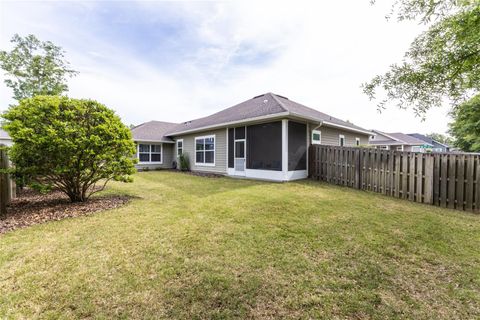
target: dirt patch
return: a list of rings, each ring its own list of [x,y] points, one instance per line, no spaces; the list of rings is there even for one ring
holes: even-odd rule
[[[21,228],[54,220],[60,220],[65,218],[89,215],[96,212],[119,207],[129,202],[132,197],[124,196],[111,196],[95,197],[84,203],[71,203],[67,196],[60,191],[56,191],[46,194],[41,194],[33,190],[25,189],[16,196],[8,206],[6,218],[0,219],[0,234],[16,229]]]

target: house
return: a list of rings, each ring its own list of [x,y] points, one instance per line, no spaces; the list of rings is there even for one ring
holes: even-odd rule
[[[13,144],[12,141],[11,137],[9,136],[7,132],[1,129],[0,130],[0,145],[12,146],[11,145]]]
[[[430,137],[417,133],[413,133],[411,134],[407,134],[410,136],[419,139],[432,145],[433,146],[432,149],[433,152],[450,152],[450,146],[447,145],[439,142],[430,138]]]
[[[433,147],[433,145],[427,142],[412,136],[406,134],[400,133],[387,133],[376,130],[371,131],[375,134],[369,138],[369,144],[377,148],[388,150],[404,151],[419,152],[430,152]]]
[[[206,117],[184,122],[179,124],[157,121],[152,121],[141,124],[132,129],[132,136],[137,145],[138,169],[174,168],[178,155],[183,153],[188,156],[191,170],[196,171],[216,173],[225,175],[281,181],[285,181],[306,178],[308,174],[308,145],[319,144],[347,146],[367,145],[371,132],[353,124],[333,117],[295,102],[277,94],[265,93]]]

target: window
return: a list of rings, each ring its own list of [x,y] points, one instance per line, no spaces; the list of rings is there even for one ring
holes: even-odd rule
[[[177,143],[177,157],[183,154],[183,139],[178,139],[176,143]]]
[[[196,137],[195,140],[195,148],[196,152],[195,159],[195,165],[200,165],[215,166],[215,135],[210,136]]]
[[[355,140],[355,144],[356,146],[360,146],[360,138],[356,137]]]
[[[339,135],[339,146],[344,146],[345,144],[345,136],[343,135]]]
[[[321,144],[321,131],[315,130],[313,130],[312,133],[312,144]]]
[[[160,144],[138,144],[138,158],[140,163],[162,163],[162,145]]]

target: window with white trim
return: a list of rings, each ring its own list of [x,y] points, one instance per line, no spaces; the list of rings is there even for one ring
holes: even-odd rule
[[[183,154],[183,139],[180,139],[176,141],[177,153],[177,157]]]
[[[321,131],[317,130],[313,130],[312,133],[312,144],[321,144]]]
[[[355,140],[355,144],[356,146],[360,146],[360,138],[356,137]]]
[[[215,135],[211,135],[208,136],[195,137],[195,164],[198,165],[215,166]]]
[[[339,135],[339,146],[344,146],[345,144],[345,136],[343,135]]]
[[[138,143],[138,158],[140,163],[162,163],[162,153],[163,149],[162,144],[144,144],[140,143],[139,145]]]

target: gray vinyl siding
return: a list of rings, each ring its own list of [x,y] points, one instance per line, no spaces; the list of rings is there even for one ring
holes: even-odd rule
[[[174,144],[168,143],[170,144],[163,143],[162,164],[137,163],[135,166],[139,171],[144,170],[148,167],[148,170],[162,169],[168,169],[173,168],[174,152]],[[152,143],[144,142],[146,143],[144,144],[154,144]],[[139,142],[137,143],[141,143],[143,142]]]
[[[362,134],[331,127],[322,126],[316,130],[321,131],[321,144],[325,145],[329,145],[338,146],[339,144],[339,135],[345,135],[345,146],[355,146],[355,138],[360,138],[360,145],[367,145],[368,143],[369,135]],[[309,138],[309,143],[311,138],[311,137],[314,126],[310,125],[309,128],[310,133]]]
[[[192,134],[177,136],[173,137],[175,141],[183,139],[183,152],[188,155],[191,170],[194,171],[209,172],[223,174],[227,173],[227,128],[223,128],[218,130],[206,131]],[[208,136],[211,135],[215,135],[215,166],[211,166],[195,165],[195,137]],[[176,155],[176,150],[174,152]]]

